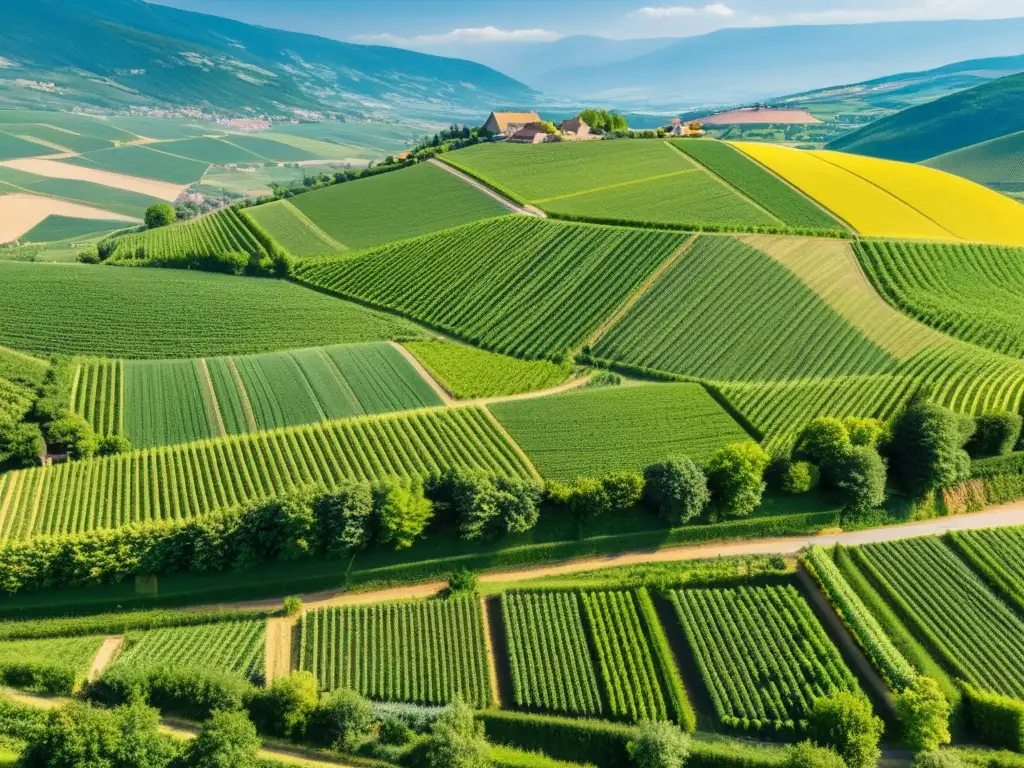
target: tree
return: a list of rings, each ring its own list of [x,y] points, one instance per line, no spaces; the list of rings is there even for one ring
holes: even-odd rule
[[[1017,414],[1006,412],[994,412],[979,416],[976,420],[976,429],[967,445],[968,452],[971,456],[978,457],[1005,455],[1013,451],[1021,436],[1022,417]]]
[[[102,456],[106,456],[120,454],[130,452],[133,448],[132,444],[125,435],[117,434],[101,436],[97,442],[97,455]]]
[[[310,671],[296,671],[286,676],[275,679],[269,689],[262,693],[250,708],[253,721],[259,731],[274,736],[300,740],[305,734],[309,716],[318,703],[317,681]]]
[[[111,711],[95,708],[87,704],[76,702],[50,712],[38,733],[29,742],[20,761],[21,768],[114,768],[114,759],[119,749],[121,735],[116,719]]]
[[[535,127],[547,134],[553,134],[557,132],[557,128],[553,123],[549,121],[541,120],[534,123]]]
[[[938,749],[941,745],[950,743],[949,720],[952,707],[934,679],[926,676],[918,676],[912,684],[896,695],[895,703],[903,726],[904,740],[909,747],[916,752],[932,752]]]
[[[949,410],[927,402],[917,402],[909,407],[894,425],[890,454],[895,475],[904,490],[915,495],[922,495],[930,491],[951,486],[969,477],[970,461],[968,454],[962,448],[965,441],[962,419]]]
[[[601,477],[600,481],[606,494],[611,511],[616,512],[625,511],[637,505],[643,499],[645,484],[644,477],[636,472],[621,471],[607,474]]]
[[[46,431],[48,442],[63,448],[73,459],[90,458],[96,451],[98,447],[98,441],[91,425],[81,416],[77,414],[72,414],[48,423]]]
[[[577,478],[570,484],[567,503],[570,513],[578,522],[582,523],[591,518],[610,514],[612,507],[607,491],[599,479],[593,478]]]
[[[695,462],[686,457],[677,457],[648,466],[644,473],[647,498],[662,519],[674,526],[683,524],[699,517],[704,511],[711,499],[705,474]]]
[[[763,479],[765,470],[770,462],[770,457],[757,443],[747,442],[729,445],[719,449],[709,457],[705,467],[712,500],[724,513],[739,517],[751,514],[760,503],[766,486]]]
[[[820,471],[817,466],[807,461],[798,461],[787,464],[782,473],[781,488],[784,492],[792,494],[800,494],[808,492],[817,487],[820,481]]]
[[[808,716],[808,732],[814,742],[820,746],[834,748],[849,768],[873,768],[881,754],[878,746],[884,727],[882,720],[874,715],[869,700],[862,694],[839,690],[830,696],[815,699]]]
[[[821,417],[813,420],[807,424],[797,438],[793,453],[794,459],[808,461],[817,465],[828,473],[852,448],[851,438],[846,426],[839,418]]]
[[[839,754],[832,749],[817,746],[810,741],[803,741],[789,748],[784,768],[845,768],[845,764]]]
[[[370,701],[354,691],[346,689],[338,689],[325,698],[310,716],[309,736],[316,743],[342,751],[354,751],[372,732],[375,721],[373,707]]]
[[[21,466],[27,467],[39,464],[40,458],[46,451],[46,444],[38,424],[27,422],[22,422],[10,424],[0,422],[0,462],[8,459]]]
[[[645,722],[640,724],[638,735],[626,745],[633,765],[637,768],[682,768],[690,754],[691,746],[691,737],[670,722]]]
[[[378,525],[380,543],[392,545],[398,550],[410,547],[423,532],[433,515],[432,503],[423,495],[423,486],[419,483],[406,484],[392,480],[384,482],[374,490],[374,510]]]
[[[373,499],[371,486],[367,483],[347,482],[328,495],[322,496],[316,502],[313,512],[315,520],[316,534],[319,549],[329,557],[339,557],[352,554],[367,547],[372,537]]]
[[[885,422],[878,419],[849,417],[843,420],[843,424],[846,428],[852,445],[868,447],[879,449],[888,437],[887,433],[888,428]]]
[[[875,449],[864,446],[860,446],[851,449],[849,453],[840,459],[833,472],[835,486],[844,496],[844,515],[855,519],[882,505],[885,500],[886,478],[886,466],[884,460]]]
[[[165,768],[175,759],[177,751],[173,743],[159,732],[160,718],[158,710],[140,703],[114,709],[115,719],[120,732],[120,738],[116,754],[116,768]]]
[[[475,722],[472,709],[460,697],[456,697],[435,721],[424,743],[424,762],[427,768],[487,768],[491,765],[488,756],[488,745],[483,733],[483,724]]]
[[[212,713],[209,719],[203,723],[189,751],[188,765],[192,768],[258,768],[257,754],[261,745],[255,726],[243,712],[217,710]]]
[[[147,229],[152,229],[168,225],[174,221],[176,216],[175,209],[167,203],[158,203],[150,206],[146,209],[144,216],[145,225]]]

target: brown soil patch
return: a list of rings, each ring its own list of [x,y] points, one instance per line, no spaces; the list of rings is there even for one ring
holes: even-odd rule
[[[88,677],[88,681],[95,681],[114,660],[122,649],[125,641],[123,636],[106,637],[93,660]]]
[[[287,676],[292,670],[292,639],[293,629],[296,623],[296,617],[282,617],[268,619],[265,643],[265,680],[268,688],[274,679]]]
[[[139,220],[77,203],[68,202],[48,197],[18,193],[0,196],[0,243],[7,243],[18,239],[50,215],[59,215],[69,217],[104,221],[132,223]]]

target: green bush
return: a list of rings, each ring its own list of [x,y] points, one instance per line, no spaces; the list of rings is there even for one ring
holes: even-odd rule
[[[1010,749],[1017,752],[1024,752],[1024,702],[996,694],[980,691],[964,684],[964,690],[970,727],[975,737],[988,746]]]
[[[330,694],[310,713],[307,737],[315,744],[346,751],[353,751],[368,737],[374,726],[375,720],[373,706],[367,699],[354,691],[339,688]]]
[[[793,452],[794,459],[798,461],[808,461],[822,468],[830,468],[849,453],[853,446],[847,427],[841,419],[829,417],[822,417],[813,420],[806,425],[797,438]]]
[[[302,598],[298,596],[288,596],[283,599],[282,611],[286,617],[292,617],[301,613],[303,606]]]
[[[134,449],[129,439],[123,435],[117,434],[100,437],[97,442],[97,455],[102,456],[107,456],[128,453]]]
[[[918,676],[912,684],[896,695],[895,702],[903,729],[904,742],[915,752],[935,752],[941,745],[950,743],[949,721],[951,705],[941,691],[936,681],[928,677]]]
[[[380,544],[390,545],[397,550],[408,548],[422,535],[433,515],[432,504],[424,495],[422,484],[417,482],[409,483],[393,480],[384,482],[374,489],[374,515],[377,522]]]
[[[808,731],[812,740],[820,746],[834,748],[849,768],[874,768],[881,753],[878,746],[884,728],[882,720],[874,715],[870,702],[863,694],[840,691],[814,700],[808,716]]]
[[[46,444],[39,425],[31,422],[20,422],[12,424],[0,423],[0,461],[9,460],[22,467],[38,466],[41,458],[46,452]]]
[[[98,447],[97,438],[91,425],[81,416],[77,414],[71,414],[50,422],[46,428],[46,435],[48,442],[55,445],[74,459],[88,458],[94,455]]]
[[[386,715],[380,719],[378,731],[378,740],[382,743],[387,745],[400,746],[409,743],[413,737],[413,732],[410,726],[402,718],[392,715]]]
[[[454,511],[461,538],[468,540],[479,540],[509,533],[523,533],[533,528],[539,518],[540,488],[530,481],[490,476],[485,473],[462,469],[453,469],[445,472],[439,477],[431,480],[428,495],[432,499],[449,503]]]
[[[843,423],[847,430],[852,445],[877,449],[881,449],[886,446],[891,438],[888,425],[880,419],[849,417],[844,419]]]
[[[649,502],[663,520],[674,526],[681,525],[699,517],[705,510],[710,500],[710,495],[706,476],[697,464],[687,457],[676,457],[647,467],[644,474],[646,495]]]
[[[748,442],[729,445],[719,449],[709,457],[705,467],[712,500],[719,510],[726,514],[738,517],[748,516],[759,506],[766,486],[763,479],[765,471],[770,462],[770,456],[756,443]]]
[[[817,746],[809,741],[803,741],[789,748],[786,763],[786,768],[845,768],[845,763],[838,753],[830,748]]]
[[[256,690],[251,684],[233,674],[177,667],[139,667],[124,665],[112,665],[97,680],[86,685],[85,692],[87,699],[108,707],[139,702],[147,702],[164,713],[199,721],[204,720],[217,710],[241,710],[245,702]]]
[[[968,764],[955,752],[948,750],[923,752],[916,755],[911,768],[967,768]]]
[[[967,450],[972,457],[1004,456],[1012,452],[1020,439],[1023,420],[1019,414],[1007,412],[995,412],[982,415],[975,419],[976,428],[967,445]]]
[[[318,693],[316,679],[310,671],[296,671],[286,676],[275,679],[269,689],[258,691],[248,698],[247,705],[249,715],[259,732],[271,736],[299,741],[305,736],[308,722],[311,714],[318,704]]]
[[[190,746],[187,764],[192,768],[257,768],[258,764],[257,754],[262,745],[254,724],[240,711],[216,711],[201,725],[196,737]]]
[[[947,409],[925,402],[920,402],[910,406],[895,423],[890,451],[891,462],[895,476],[905,491],[918,496],[937,489],[951,486],[968,477],[970,472],[970,458],[962,448],[966,440],[963,419]]]
[[[630,764],[626,745],[636,734],[636,729],[626,725],[604,721],[542,715],[502,710],[485,710],[477,714],[477,719],[484,724],[485,733],[489,741],[529,751],[542,751],[556,759],[593,764],[602,768],[624,768]]]
[[[147,208],[144,215],[144,221],[147,229],[151,229],[169,225],[174,221],[176,216],[174,208],[166,203],[156,203]]]
[[[634,768],[680,768],[685,764],[691,749],[691,737],[672,724],[665,722],[649,722],[640,724],[638,734],[626,745]]]
[[[74,667],[66,664],[60,659],[54,659],[49,662],[21,661],[11,661],[0,664],[0,683],[9,687],[55,695],[71,696],[79,680],[79,673]]]
[[[807,461],[796,461],[789,464],[783,471],[780,486],[784,492],[796,495],[806,493],[816,488],[820,481],[820,471],[817,466]]]
[[[475,721],[473,710],[461,698],[457,697],[435,721],[424,743],[423,761],[425,768],[487,768],[490,763],[488,756],[488,744],[484,736],[484,727]]]
[[[330,557],[341,557],[366,548],[372,537],[373,500],[372,489],[368,483],[345,482],[338,488],[318,499],[313,510],[320,552]]]
[[[606,474],[599,479],[605,491],[611,511],[614,513],[628,510],[640,503],[644,495],[645,485],[645,480],[643,475],[633,472],[623,471]]]
[[[448,585],[449,594],[477,593],[479,586],[479,577],[474,571],[467,569],[461,569],[453,572],[449,578]]]
[[[886,466],[884,460],[875,449],[864,446],[851,448],[849,453],[839,459],[833,471],[834,484],[843,496],[844,505],[843,510],[844,518],[855,519],[862,517],[872,510],[880,507],[885,502],[886,478]]]

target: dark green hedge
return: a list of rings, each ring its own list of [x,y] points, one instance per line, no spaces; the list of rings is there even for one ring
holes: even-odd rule
[[[991,693],[979,691],[965,684],[964,690],[970,727],[975,737],[988,746],[1009,749],[1018,752],[1024,752],[1024,701],[1017,700]]]
[[[14,688],[55,695],[69,695],[73,693],[79,678],[78,670],[64,663],[58,658],[49,663],[30,661],[19,662],[15,661],[3,663],[0,667],[0,684]]]
[[[972,461],[971,466],[971,476],[977,478],[991,478],[1002,475],[1017,475],[1024,474],[1024,450],[1013,453]]]

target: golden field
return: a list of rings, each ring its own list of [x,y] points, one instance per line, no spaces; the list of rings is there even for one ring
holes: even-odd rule
[[[862,235],[914,239],[964,240],[1024,246],[1024,206],[1000,194],[962,178],[922,166],[830,151],[803,151],[781,146],[746,142],[733,142],[735,146],[795,186],[843,219]]]

